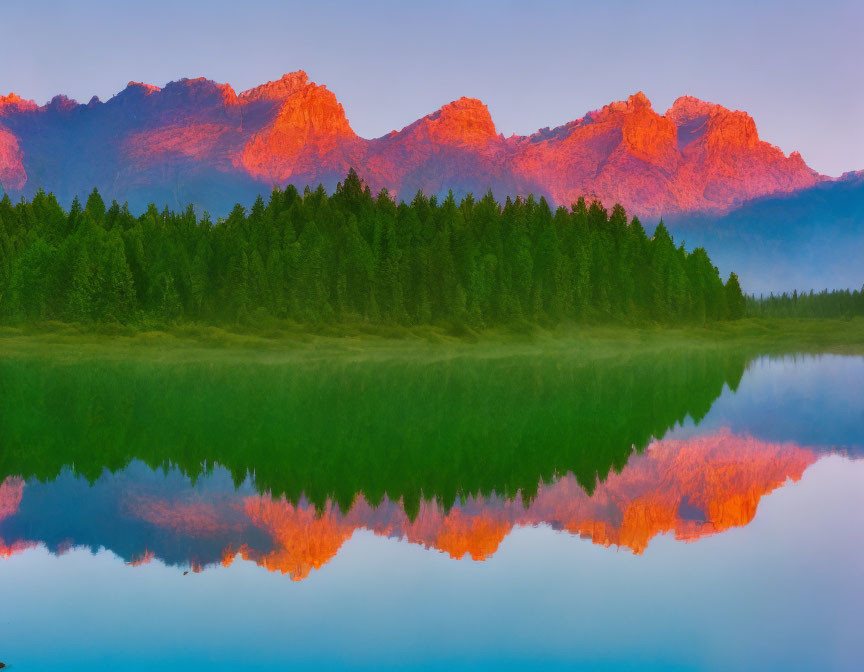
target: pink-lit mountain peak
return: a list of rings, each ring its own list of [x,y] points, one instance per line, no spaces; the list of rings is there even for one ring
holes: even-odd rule
[[[639,113],[651,113],[656,114],[653,109],[651,102],[643,92],[640,91],[629,96],[626,100],[614,101],[597,110],[592,111],[587,113],[584,118],[585,122],[600,122]]]
[[[352,166],[376,191],[384,187],[401,198],[411,198],[416,191],[478,193],[491,189],[499,198],[535,192],[556,204],[569,205],[581,196],[622,204],[633,214],[653,216],[674,212],[727,209],[750,198],[809,187],[824,178],[808,168],[796,152],[787,157],[780,149],[761,140],[751,116],[688,96],[679,98],[665,114],[657,113],[642,91],[588,113],[580,119],[524,137],[502,138],[484,102],[473,98],[461,98],[382,138],[368,140],[357,136],[335,94],[300,70],[237,94],[231,86],[202,78],[181,79],[161,87],[133,82],[110,101],[83,106],[61,98],[42,108],[13,94],[0,98],[0,114],[5,134],[0,140],[0,182],[15,194],[27,195],[40,187],[54,191],[63,201],[97,187],[110,198],[144,204],[160,193],[177,193],[177,208],[192,200],[217,213],[274,185],[323,183],[330,189]],[[222,186],[218,195],[227,202],[214,203],[201,175],[212,175]],[[101,115],[94,124],[79,124],[90,114]],[[65,152],[73,160],[58,162],[51,158]],[[57,113],[29,118],[35,111],[50,110]]]
[[[494,123],[487,107],[482,101],[472,98],[462,97],[457,100],[447,104],[434,113],[425,117],[427,125],[436,127],[436,138],[444,140],[448,138],[457,142],[470,143],[481,142],[498,136]]]
[[[284,75],[279,79],[254,87],[242,92],[239,97],[242,102],[247,103],[265,100],[283,101],[308,86],[317,86],[314,82],[310,82],[307,72],[299,70]]]
[[[39,108],[35,101],[25,99],[11,91],[7,96],[0,95],[0,117],[6,112],[16,112],[33,111]]]
[[[135,91],[139,91],[147,95],[161,91],[161,88],[155,85],[134,81],[129,81],[126,88],[128,90]]]
[[[160,91],[162,96],[173,96],[187,100],[199,99],[203,102],[215,102],[219,98],[224,105],[238,105],[239,101],[236,92],[229,84],[223,84],[201,77],[191,79],[185,78],[169,83]]]
[[[204,102],[210,102],[211,97],[218,96],[224,105],[247,105],[262,102],[283,103],[298,94],[313,91],[326,92],[335,100],[335,96],[324,87],[311,82],[306,72],[301,70],[285,74],[280,78],[249,89],[237,94],[230,84],[217,82],[203,77],[183,78],[167,83],[163,88],[150,84],[130,81],[126,90],[140,91],[146,95],[161,94],[167,97],[182,98],[188,100],[198,99]]]
[[[705,143],[722,152],[734,148],[758,149],[761,145],[766,149],[770,148],[781,157],[786,158],[780,149],[760,141],[755,121],[748,113],[738,110],[731,110],[719,104],[707,102],[691,96],[684,96],[677,99],[664,116],[674,122],[679,130],[679,145],[684,148],[694,140],[705,138]],[[795,160],[796,151],[787,158]]]
[[[447,104],[398,131],[391,132],[385,139],[395,139],[399,144],[403,153],[407,150],[417,157],[425,156],[436,147],[464,148],[467,152],[473,149],[482,149],[491,142],[501,141],[486,105],[478,99],[462,97]]]
[[[707,117],[714,113],[730,112],[728,109],[720,105],[702,100],[693,96],[686,95],[677,98],[666,112],[664,116],[680,126],[701,117]]]

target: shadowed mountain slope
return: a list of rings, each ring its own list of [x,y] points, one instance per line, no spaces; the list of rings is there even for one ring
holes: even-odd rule
[[[684,240],[688,249],[704,246],[722,273],[736,272],[747,292],[758,294],[829,289],[860,289],[864,282],[864,172],[859,172],[794,193],[762,197],[722,215],[701,214],[674,217],[666,221],[678,241]]]

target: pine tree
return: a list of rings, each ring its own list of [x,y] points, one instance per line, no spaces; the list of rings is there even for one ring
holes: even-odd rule
[[[99,282],[97,301],[97,316],[100,321],[113,322],[125,322],[132,316],[135,306],[136,297],[132,274],[126,261],[124,245],[119,233],[115,230],[105,245],[98,274]]]
[[[106,208],[103,200],[97,189],[94,188],[93,192],[89,196],[85,207],[85,211],[96,224],[101,224],[106,214]]]
[[[725,295],[728,318],[732,320],[742,319],[745,315],[746,305],[739,282],[738,277],[733,271],[729,277],[725,285]]]

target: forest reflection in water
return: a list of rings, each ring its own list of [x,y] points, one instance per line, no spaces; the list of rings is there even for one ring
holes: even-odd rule
[[[109,549],[132,565],[158,560],[194,570],[242,559],[301,580],[330,561],[358,528],[419,544],[456,558],[489,559],[514,527],[543,525],[640,554],[661,533],[687,542],[750,523],[763,496],[793,480],[822,455],[861,444],[855,411],[846,411],[847,441],[802,445],[777,422],[766,435],[760,415],[748,423],[727,409],[736,426],[724,425],[724,414],[703,426],[699,424],[724,389],[732,400],[752,357],[738,349],[700,348],[589,359],[518,357],[375,362],[319,360],[283,365],[211,361],[171,364],[144,361],[19,359],[0,360],[5,403],[0,408],[0,434],[7,449],[0,458],[0,553],[8,556],[40,543],[56,554],[75,546]],[[844,394],[831,373],[805,381]],[[798,367],[798,360],[778,360],[772,368],[774,378]],[[834,365],[807,359],[817,373]]]
[[[445,357],[384,359],[326,358],[274,363],[209,354],[201,360],[171,362],[131,359],[32,356],[0,359],[0,475],[51,480],[66,467],[93,482],[106,470],[118,471],[137,459],[154,468],[176,468],[194,480],[218,464],[228,469],[237,485],[253,474],[256,489],[297,503],[303,497],[323,510],[330,499],[346,512],[359,492],[373,507],[384,500],[401,501],[409,517],[415,517],[424,498],[451,505],[457,498],[479,494],[531,500],[539,485],[570,473],[588,493],[613,470],[620,471],[633,454],[687,419],[702,420],[724,388],[736,389],[751,355],[738,349],[699,348],[642,352],[636,347],[608,353]]]

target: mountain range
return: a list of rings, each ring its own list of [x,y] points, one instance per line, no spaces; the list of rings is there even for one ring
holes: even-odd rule
[[[274,185],[323,185],[330,190],[353,166],[374,190],[384,188],[401,199],[410,199],[419,189],[428,194],[494,191],[496,197],[532,193],[558,205],[569,205],[581,196],[624,205],[632,213],[654,218],[675,213],[724,212],[753,198],[810,188],[827,179],[808,167],[796,151],[789,155],[761,139],[750,115],[685,95],[660,115],[641,92],[603,107],[559,127],[542,129],[531,135],[505,137],[497,132],[487,107],[479,99],[461,98],[397,131],[375,139],[363,139],[354,132],[336,95],[299,71],[238,94],[231,86],[204,79],[182,79],[160,87],[133,82],[105,103],[94,97],[85,105],[59,95],[43,106],[14,94],[0,97],[0,184],[12,197],[33,195],[39,188],[54,192],[64,204],[96,187],[108,198],[128,202],[133,211],[143,210],[149,202],[180,209],[191,203],[216,215],[224,215],[236,201],[246,205]]]

